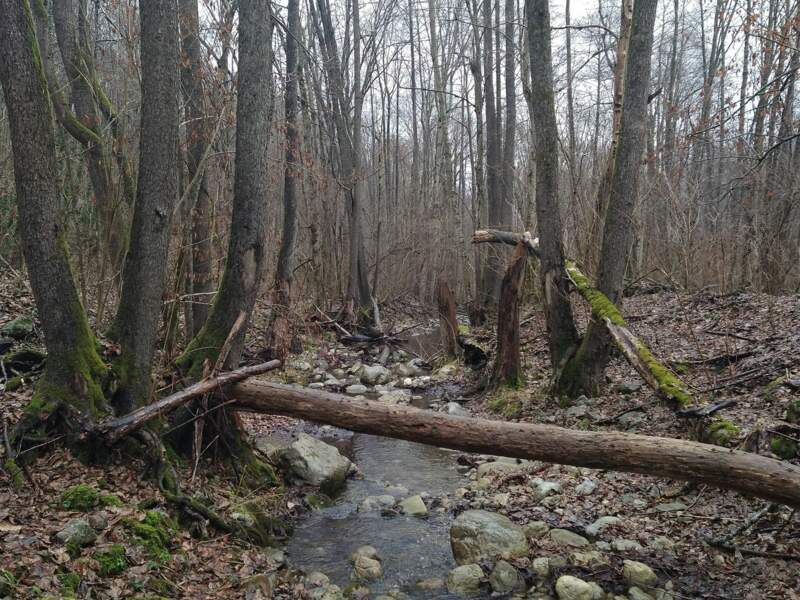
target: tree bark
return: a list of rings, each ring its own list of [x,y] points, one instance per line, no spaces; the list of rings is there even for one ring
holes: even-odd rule
[[[194,381],[203,374],[204,363],[210,367],[214,364],[227,336],[242,311],[247,315],[245,325],[234,341],[225,364],[228,369],[238,365],[243,347],[245,333],[263,276],[266,252],[265,210],[267,191],[267,148],[269,132],[269,108],[271,81],[271,41],[272,33],[270,4],[254,0],[240,2],[239,27],[240,56],[237,89],[237,116],[234,197],[226,265],[219,288],[207,320],[177,363]]]
[[[285,104],[286,141],[284,175],[282,236],[276,271],[273,307],[273,316],[270,328],[268,344],[274,357],[283,360],[288,353],[291,340],[291,331],[289,313],[292,301],[291,287],[293,276],[294,253],[297,228],[297,180],[301,174],[300,154],[302,146],[299,129],[298,108],[298,84],[299,70],[298,41],[302,34],[300,23],[299,0],[288,0],[288,31],[286,37],[286,68],[284,100]]]
[[[523,379],[520,357],[519,318],[520,292],[524,278],[527,254],[525,241],[521,240],[517,247],[502,281],[497,313],[497,350],[492,377],[492,382],[496,385],[517,388],[521,386]],[[529,234],[525,234],[522,238],[527,238]]]
[[[194,189],[189,190],[186,201],[191,205],[191,266],[189,278],[189,291],[191,295],[191,336],[196,335],[207,319],[213,285],[211,268],[212,264],[211,198],[208,190],[207,171],[203,163],[203,157],[210,142],[210,125],[203,85],[205,68],[200,40],[198,6],[197,0],[179,0],[181,43],[181,81],[184,98],[186,126],[186,153],[188,169],[187,180],[194,183]]]
[[[139,171],[136,199],[128,253],[125,262],[120,303],[108,336],[121,344],[122,352],[113,366],[121,382],[114,401],[118,413],[123,414],[146,402],[151,394],[151,369],[155,350],[165,284],[171,220],[178,195],[179,172],[177,159],[179,112],[179,48],[177,3],[169,0],[153,0],[140,6],[142,82],[142,100]]]
[[[551,361],[555,370],[559,369],[575,348],[578,339],[568,295],[568,282],[564,268],[563,231],[559,202],[558,165],[558,135],[555,112],[552,69],[549,4],[547,0],[526,0],[526,7],[531,77],[531,102],[534,109],[534,133],[536,148],[536,209],[538,228],[540,232],[541,260],[540,278],[542,287]]]
[[[440,329],[444,350],[449,359],[458,356],[458,324],[456,314],[456,306],[453,294],[446,280],[440,279],[437,284],[437,299]]]
[[[238,410],[285,415],[362,432],[460,450],[593,468],[630,472],[707,484],[800,508],[800,467],[755,454],[689,441],[625,433],[577,431],[546,425],[457,417],[408,407],[354,399],[340,395],[288,385],[253,380],[234,385],[226,389],[224,398],[233,399]]]
[[[625,72],[624,107],[620,122],[620,136],[603,236],[603,240],[597,288],[615,305],[620,302],[633,230],[632,221],[647,133],[647,104],[654,28],[657,0],[636,0],[631,25],[630,54]],[[609,334],[603,321],[592,320],[578,350],[557,377],[556,389],[571,396],[582,394],[595,394],[604,381],[604,373],[609,354]]]
[[[64,402],[86,418],[99,416],[106,410],[101,386],[106,370],[97,352],[94,339],[72,277],[67,253],[64,227],[59,219],[59,192],[55,178],[58,171],[56,162],[53,117],[31,11],[29,0],[0,0],[0,55],[0,73],[11,135],[20,235],[31,286],[42,325],[48,356],[45,369],[20,425],[24,428],[47,418]]]

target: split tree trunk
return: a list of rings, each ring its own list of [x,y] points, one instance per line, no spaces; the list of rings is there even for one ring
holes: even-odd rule
[[[385,436],[453,449],[593,468],[630,472],[708,484],[800,508],[800,467],[755,454],[689,441],[625,433],[576,431],[547,425],[505,422],[452,416],[408,407],[354,399],[337,394],[263,381],[248,381],[226,388],[225,398],[234,399],[237,410],[285,415],[344,428],[354,431]]]
[[[497,350],[492,378],[493,384],[515,388],[520,386],[522,382],[522,373],[520,357],[519,316],[520,293],[524,276],[527,254],[524,241],[520,241],[512,258],[502,281],[497,313]],[[525,233],[524,239],[529,238]]]
[[[114,400],[118,413],[123,414],[148,401],[151,390],[151,367],[155,351],[165,284],[171,220],[178,195],[179,85],[178,75],[179,53],[177,3],[163,0],[142,3],[140,10],[141,32],[142,94],[141,136],[138,184],[128,253],[125,262],[120,303],[108,336],[121,344],[122,352],[114,364],[120,383],[120,388]]]
[[[76,411],[83,416],[103,414],[104,404],[101,383],[106,370],[96,350],[95,341],[79,298],[71,272],[66,248],[65,231],[59,219],[59,192],[55,178],[58,171],[56,162],[53,117],[36,36],[30,20],[30,7],[27,0],[0,0],[0,72],[11,137],[20,234],[30,282],[44,333],[48,357],[44,373],[37,384],[36,392],[20,424],[20,431],[45,419],[64,403],[75,410],[62,412],[71,418]]]

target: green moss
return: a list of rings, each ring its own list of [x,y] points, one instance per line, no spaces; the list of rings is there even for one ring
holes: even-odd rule
[[[589,303],[592,308],[593,315],[599,320],[608,319],[613,323],[622,326],[626,326],[624,319],[615,304],[604,294],[592,286],[584,274],[579,270],[574,262],[567,260],[565,264],[566,271],[572,281],[578,289],[581,294]]]
[[[679,374],[687,374],[689,371],[689,367],[686,363],[680,362],[674,364],[674,371]]]
[[[25,482],[24,473],[14,459],[7,459],[4,463],[4,469],[9,475],[11,479],[13,487],[18,490],[25,488]]]
[[[113,544],[108,550],[95,553],[94,558],[99,564],[99,574],[104,577],[118,575],[127,569],[129,563],[126,556],[124,547],[120,544]]]
[[[781,436],[773,436],[770,442],[770,447],[773,453],[784,460],[791,460],[800,454],[800,447],[798,443]]]
[[[14,391],[18,389],[25,383],[25,379],[21,376],[16,376],[7,380],[4,387],[5,392],[9,392]]]
[[[519,389],[508,387],[510,388],[500,388],[494,393],[492,398],[487,401],[487,406],[491,411],[502,415],[507,418],[512,418],[519,414],[523,405],[523,401]]]
[[[305,500],[309,507],[313,510],[318,510],[330,506],[332,502],[331,498],[324,494],[312,494],[314,493],[306,495]]]
[[[65,572],[57,575],[60,585],[62,596],[66,598],[73,598],[81,581],[81,578],[79,574],[72,572]]]
[[[166,515],[158,511],[151,510],[146,512],[141,522],[131,519],[125,520],[125,526],[145,549],[152,560],[160,562],[165,562],[169,560],[170,554],[168,547],[177,525]]]
[[[195,337],[191,341],[182,355],[176,361],[176,365],[192,380],[199,380],[203,375],[204,364],[214,365],[227,336],[227,331],[223,332],[214,325],[213,319],[209,318]]]
[[[785,420],[790,423],[800,423],[800,399],[796,399],[791,401],[790,401],[786,411]]]
[[[741,432],[740,428],[727,419],[719,417],[715,419],[705,428],[704,437],[707,442],[721,446],[726,446]]]
[[[0,569],[0,597],[11,596],[16,589],[17,583],[15,576],[9,571],[4,569]]]
[[[658,383],[658,389],[660,393],[666,397],[675,401],[681,406],[686,406],[693,403],[692,395],[688,391],[683,383],[652,355],[648,348],[641,344],[637,344],[636,348],[636,352],[640,359],[647,365],[648,369]]]
[[[783,384],[785,380],[785,376],[781,375],[773,379],[765,386],[763,390],[763,394],[764,398],[769,399],[773,397],[776,390]]]
[[[112,494],[102,494],[99,490],[92,486],[87,484],[79,484],[64,491],[61,496],[61,506],[66,510],[75,510],[85,512],[89,511],[99,506],[122,506],[122,501],[116,496]]]

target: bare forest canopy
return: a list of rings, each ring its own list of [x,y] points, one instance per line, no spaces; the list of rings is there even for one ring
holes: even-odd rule
[[[282,239],[287,39],[297,34],[298,87],[296,155],[297,253],[293,266],[297,286],[319,303],[343,294],[348,286],[349,218],[337,121],[337,103],[359,135],[358,163],[351,179],[362,197],[363,269],[379,302],[409,293],[430,301],[438,273],[447,272],[458,299],[477,298],[486,257],[468,244],[471,231],[490,225],[518,231],[537,229],[534,202],[536,182],[535,140],[532,126],[529,47],[525,37],[523,2],[487,2],[379,0],[367,3],[301,1],[298,33],[290,33],[286,5],[275,3],[270,116],[269,156],[264,173],[268,193],[264,216],[269,240]],[[797,289],[799,236],[796,72],[798,40],[796,4],[767,0],[661,0],[656,15],[641,182],[633,211],[628,280],[688,289],[710,288],[723,292],[748,287],[776,292]],[[110,0],[86,4],[85,34],[73,29],[74,39],[91,58],[93,90],[70,90],[64,85],[76,77],[76,69],[65,63],[55,22],[45,29],[49,44],[43,44],[57,100],[104,139],[110,190],[94,190],[80,141],[64,132],[58,134],[58,171],[63,191],[59,200],[83,295],[104,326],[111,317],[109,281],[118,267],[104,249],[119,254],[122,234],[111,225],[127,219],[124,208],[136,170],[141,99],[140,26],[134,2]],[[584,264],[591,277],[600,251],[601,190],[612,142],[615,76],[621,38],[621,2],[552,3],[552,60],[558,135],[557,156],[566,254]],[[198,134],[211,139],[200,184],[209,199],[203,207],[211,216],[202,247],[211,275],[200,273],[197,294],[209,294],[224,264],[233,192],[236,81],[240,59],[236,2],[199,0],[196,83],[182,79],[181,144],[185,150]],[[20,265],[7,119],[0,119],[0,251],[14,266]],[[353,50],[354,6],[359,12],[360,53]],[[266,269],[275,269],[278,245],[272,242]],[[127,156],[129,173],[117,168],[116,152]],[[335,99],[340,83],[329,68],[338,62],[343,96]],[[199,106],[186,98],[195,91],[203,96]],[[329,44],[324,11],[328,11],[331,30]],[[514,79],[510,88],[504,80],[510,67]],[[185,294],[173,280],[169,289]],[[87,134],[73,122],[74,133]],[[503,206],[490,208],[501,197]]]

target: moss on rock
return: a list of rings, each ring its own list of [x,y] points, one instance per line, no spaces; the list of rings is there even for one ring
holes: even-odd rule
[[[67,489],[61,495],[61,506],[66,510],[75,510],[83,512],[87,512],[99,506],[121,506],[122,502],[118,497],[112,494],[102,494],[96,487],[86,484],[78,484]]]
[[[800,447],[798,443],[782,436],[774,435],[770,442],[770,447],[772,452],[783,460],[791,460],[800,454]]]
[[[159,562],[167,562],[170,557],[169,547],[177,525],[170,517],[157,510],[148,510],[141,521],[130,519],[125,520],[125,526],[146,551],[150,558]]]
[[[704,438],[709,443],[721,446],[726,446],[741,432],[740,428],[727,419],[720,417],[713,420],[705,429]]]

